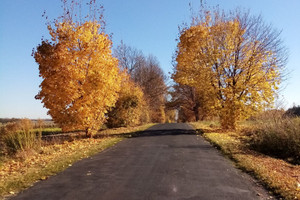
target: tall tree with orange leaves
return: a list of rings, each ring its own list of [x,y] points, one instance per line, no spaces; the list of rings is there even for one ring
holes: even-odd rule
[[[55,122],[61,126],[63,131],[78,130],[84,130],[87,136],[91,137],[94,132],[98,130],[100,126],[105,120],[105,114],[110,108],[114,106],[117,100],[120,87],[121,79],[119,75],[118,60],[112,56],[111,48],[112,43],[108,35],[103,32],[101,25],[102,14],[97,21],[94,15],[85,21],[75,21],[72,17],[72,10],[65,8],[65,12],[63,16],[54,22],[54,25],[48,25],[48,29],[51,36],[51,41],[45,40],[34,50],[33,55],[36,61],[39,65],[40,76],[43,80],[40,86],[41,89],[36,98],[41,100],[45,107],[49,110],[48,112]],[[91,0],[91,4],[95,2]]]
[[[203,97],[204,102],[211,111],[217,111],[219,115],[222,127],[226,129],[234,129],[238,120],[244,119],[267,107],[272,106],[276,93],[281,82],[286,59],[287,55],[285,49],[280,40],[280,33],[264,23],[260,17],[254,17],[242,12],[238,10],[234,12],[227,13],[217,9],[213,10],[208,10],[203,8],[201,14],[193,19],[191,26],[183,29],[180,35],[176,56],[175,69],[172,78],[178,83],[188,85],[196,88],[197,92]]]

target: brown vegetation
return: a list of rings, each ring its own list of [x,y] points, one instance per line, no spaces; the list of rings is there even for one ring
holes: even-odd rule
[[[37,145],[36,141],[30,146],[24,146],[24,148],[4,149],[8,146],[1,146],[1,150],[5,150],[6,154],[0,154],[0,200],[6,195],[13,195],[20,191],[29,187],[34,183],[38,181],[47,179],[48,177],[57,173],[71,166],[75,162],[83,158],[90,156],[111,146],[122,140],[124,138],[129,137],[139,131],[147,129],[154,124],[148,124],[142,126],[127,128],[111,129],[103,130],[97,133],[94,138],[73,137],[72,140],[67,141],[63,138],[55,140],[55,142],[40,141]],[[20,140],[18,135],[24,134],[14,127],[16,126],[20,127],[24,125],[25,128],[31,120],[25,119],[24,124],[13,125],[9,124],[1,130],[0,139],[5,138],[7,133],[11,133],[13,129],[17,131],[14,133],[18,139],[23,142],[22,144],[37,140],[39,138],[27,138]],[[8,143],[16,139],[10,137],[6,139]]]
[[[183,85],[179,83],[173,85],[171,90],[169,92],[170,96],[171,94],[171,99],[166,105],[168,109],[177,109],[179,114],[178,119],[181,122],[187,122],[203,120],[207,118],[208,116],[208,109],[207,109],[204,101],[203,96],[200,95],[195,88],[187,85]],[[212,113],[209,114],[212,115]]]
[[[165,122],[165,101],[167,89],[165,82],[166,78],[163,71],[160,67],[159,63],[156,58],[157,57],[151,56],[145,57],[142,52],[121,42],[121,44],[116,48],[114,52],[114,56],[119,59],[119,68],[123,70],[127,71],[133,81],[143,90],[145,99],[149,109],[150,121],[155,122]]]
[[[261,152],[265,154],[273,156],[277,158],[283,159],[291,163],[300,164],[300,118],[291,118],[287,117],[277,116],[277,117],[270,119],[267,121],[255,121],[254,125],[244,130],[244,134],[248,135],[252,139],[248,142],[254,150]]]
[[[296,152],[294,151],[290,151],[288,146],[284,149],[283,145],[278,143],[277,138],[265,137],[266,136],[257,135],[256,129],[257,122],[253,121],[239,124],[238,130],[233,132],[223,131],[220,132],[220,126],[214,122],[196,122],[192,123],[199,133],[203,134],[204,137],[214,145],[221,149],[223,153],[224,153],[236,162],[239,167],[252,175],[263,183],[268,188],[276,194],[286,199],[300,199],[300,167],[299,165],[288,163],[292,160],[288,159],[286,161],[276,158],[279,154],[286,151],[289,152]],[[278,149],[273,149],[277,156],[273,157],[264,154],[258,149],[252,147],[257,141],[256,137],[261,137],[265,142],[262,147],[260,144],[259,146],[270,152],[272,148],[278,145]],[[266,134],[271,133],[277,125],[271,130],[268,129],[273,125],[267,126],[258,126],[266,129],[258,129],[262,131]],[[282,142],[283,144],[293,145],[295,149],[300,143],[296,144],[294,140],[291,136],[289,141]],[[284,130],[285,126],[279,125],[281,131],[285,131],[284,135],[289,134],[287,130]],[[298,118],[292,126],[298,126],[299,120]],[[291,158],[292,153],[287,157]],[[299,159],[299,156],[294,158]],[[269,123],[266,120],[265,123]]]

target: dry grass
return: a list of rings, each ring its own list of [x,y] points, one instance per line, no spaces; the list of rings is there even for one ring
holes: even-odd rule
[[[43,146],[37,151],[30,149],[18,152],[14,157],[0,157],[0,199],[1,199],[8,195],[13,195],[31,186],[37,181],[44,180],[48,177],[62,171],[70,166],[75,162],[99,152],[113,145],[127,137],[133,132],[145,130],[154,124],[150,124],[132,128],[123,128],[111,130],[106,130],[98,133],[106,137],[101,137],[85,139],[80,139],[68,142],[66,141],[62,143],[58,144]]]
[[[14,154],[18,152],[19,151],[24,151],[28,149],[37,149],[40,147],[41,143],[41,130],[39,129],[34,130],[33,127],[31,120],[27,119],[23,119],[17,122],[12,122],[7,124],[0,129],[0,143],[1,141],[0,152],[2,154]]]
[[[249,141],[252,139],[247,135],[242,135],[239,131],[233,132],[221,132],[216,128],[212,128],[208,125],[204,123],[199,122],[191,124],[197,129],[200,129],[204,130],[203,136],[209,141],[220,149],[225,154],[235,161],[240,168],[248,172],[253,175],[258,179],[262,181],[270,190],[286,199],[300,199],[300,166],[291,164],[279,159],[273,158],[263,154],[250,149]]]
[[[37,152],[30,150],[19,152],[14,159],[8,159],[4,161],[0,169],[0,174],[1,178],[0,185],[0,196],[10,194],[14,194],[21,190],[26,188],[30,186],[37,181],[46,179],[47,177],[55,174],[58,172],[63,170],[72,165],[76,161],[89,156],[106,148],[122,140],[121,138],[107,138],[105,139],[84,139],[71,142],[66,142],[63,144],[59,144],[43,147],[41,147],[41,151]]]
[[[274,118],[265,123],[258,121],[255,125],[250,127],[251,128],[246,128],[245,134],[250,135],[251,139],[250,143],[252,148],[259,152],[289,161],[290,163],[300,164],[300,118],[292,118],[284,117],[286,118],[277,117],[279,118]]]

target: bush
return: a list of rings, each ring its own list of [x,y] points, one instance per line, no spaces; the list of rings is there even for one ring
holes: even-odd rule
[[[165,123],[166,119],[165,113],[165,109],[164,106],[161,105],[157,108],[153,108],[150,110],[151,122],[158,123]]]
[[[19,151],[24,151],[30,149],[38,149],[41,145],[41,133],[42,133],[40,129],[33,129],[33,127],[32,122],[28,119],[23,119],[18,122],[15,122],[9,123],[5,126],[1,127],[1,132],[0,139],[2,146],[1,144],[1,149],[0,149],[2,154],[14,154],[18,152]]]
[[[172,110],[166,110],[165,114],[166,122],[167,123],[174,123],[175,122],[176,114],[176,110],[174,109]]]
[[[274,118],[273,120],[262,122],[257,123],[249,132],[251,136],[251,140],[250,144],[253,149],[266,154],[274,156],[279,158],[284,159],[293,163],[300,164],[300,118]]]
[[[119,97],[115,105],[115,107],[110,110],[107,115],[108,119],[106,125],[110,128],[121,127],[134,126],[149,122],[149,109],[146,103],[144,95],[142,89],[138,86],[131,80],[127,74],[123,74],[122,87],[119,93]]]
[[[36,149],[40,147],[41,143],[41,133],[40,131],[36,131],[30,130],[28,131],[23,131],[13,132],[9,133],[4,136],[4,143],[6,146],[8,153],[13,154],[17,153],[19,151],[24,151],[28,149]]]

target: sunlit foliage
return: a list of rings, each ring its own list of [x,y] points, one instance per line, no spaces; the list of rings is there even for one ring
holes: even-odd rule
[[[235,128],[236,121],[247,117],[267,107],[272,106],[276,92],[281,81],[281,69],[283,68],[285,59],[279,38],[279,33],[273,31],[271,27],[263,24],[260,17],[251,17],[247,14],[236,13],[227,15],[215,9],[213,12],[205,11],[203,15],[198,18],[194,18],[193,24],[189,27],[182,30],[179,40],[178,47],[176,54],[176,64],[175,71],[172,77],[176,82],[194,87],[202,96],[204,104],[207,104],[211,111],[218,111],[223,128]]]
[[[122,77],[121,89],[119,93],[119,97],[114,108],[108,113],[108,118],[107,123],[108,127],[134,126],[144,123],[149,122],[149,109],[147,104],[145,100],[144,94],[141,88],[131,80],[128,74],[124,70]]]
[[[165,99],[167,91],[167,87],[165,82],[166,78],[162,69],[156,57],[151,55],[146,58],[143,53],[135,48],[127,45],[122,42],[114,51],[114,56],[119,59],[119,65],[120,69],[127,71],[133,81],[143,90],[144,96],[149,106],[150,112],[150,118],[152,122],[165,122]]]
[[[74,22],[71,18],[66,16],[60,20],[56,20],[53,26],[48,25],[48,29],[51,36],[51,41],[45,40],[39,45],[33,53],[35,59],[39,66],[40,75],[43,80],[40,86],[41,90],[35,98],[42,100],[45,108],[49,109],[48,114],[50,114],[54,121],[62,127],[63,131],[78,130],[85,130],[87,135],[90,136],[96,131],[105,120],[105,114],[109,108],[113,107],[118,97],[118,92],[120,89],[120,83],[121,79],[119,75],[118,62],[111,54],[111,49],[112,43],[108,36],[102,31],[100,23],[95,19],[83,22]]]

